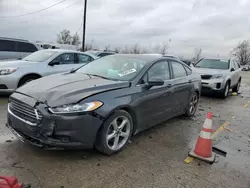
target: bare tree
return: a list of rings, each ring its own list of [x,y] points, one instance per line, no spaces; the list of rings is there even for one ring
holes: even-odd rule
[[[159,52],[159,53],[163,55],[167,53],[168,45],[168,43],[164,42],[163,42],[160,47]]]
[[[163,44],[157,44],[157,45],[153,47],[153,51],[156,53],[162,54],[163,55],[167,53],[168,45],[168,43],[166,42],[161,43]]]
[[[250,60],[250,45],[248,40],[244,40],[244,41],[239,43],[236,48],[234,48],[233,52],[232,52],[234,56],[236,56],[237,59],[240,64],[243,65],[247,64]]]
[[[116,53],[120,53],[121,49],[118,47],[116,47],[115,50]]]
[[[201,56],[202,52],[202,49],[200,48],[196,48],[194,51],[194,56],[192,60],[194,63],[195,63],[201,59],[202,55]]]
[[[128,47],[129,46],[125,46],[123,50],[120,51],[125,54],[131,53],[130,52],[130,51]]]
[[[76,33],[72,36],[72,40],[71,44],[77,46],[81,43],[80,40],[79,34],[77,33]]]
[[[149,53],[150,51],[148,48],[144,47],[142,47],[141,53]]]
[[[105,51],[109,51],[110,49],[110,45],[106,45],[105,47]]]
[[[141,53],[141,49],[139,44],[136,44],[132,46],[131,49],[131,53],[136,54],[140,54]]]
[[[93,48],[92,44],[86,44],[84,50],[84,51],[93,50]]]
[[[72,38],[71,34],[70,36],[70,31],[65,29],[61,31],[57,36],[57,42],[60,44],[71,44]]]

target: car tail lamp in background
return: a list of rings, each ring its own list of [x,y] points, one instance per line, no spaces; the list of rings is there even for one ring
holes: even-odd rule
[[[23,184],[22,183],[18,183],[18,182],[17,178],[9,176],[10,177],[6,176],[0,176],[0,188],[25,188]]]

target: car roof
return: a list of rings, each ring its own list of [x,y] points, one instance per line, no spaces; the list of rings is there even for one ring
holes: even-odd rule
[[[73,52],[82,53],[82,52],[74,50],[62,49],[43,49],[43,51],[49,51],[62,52]]]
[[[53,51],[59,53],[68,53],[66,52],[71,53],[73,53],[86,54],[94,58],[95,59],[99,58],[98,57],[92,54],[87,52],[83,52],[75,50],[60,49],[43,49],[38,51]]]
[[[12,38],[4,37],[0,37],[1,40],[8,40],[13,41],[24,42],[28,42],[30,41],[22,39]]]
[[[153,55],[141,54],[115,54],[111,56],[122,56],[130,58],[134,58],[142,60],[146,62],[147,63],[152,63],[154,61],[164,59],[162,60],[167,59],[173,60],[172,59],[174,58],[164,57],[163,56],[159,54],[160,55],[156,54],[155,55],[151,54]]]
[[[231,59],[221,58],[202,58],[202,59],[215,60],[220,60],[229,61]]]

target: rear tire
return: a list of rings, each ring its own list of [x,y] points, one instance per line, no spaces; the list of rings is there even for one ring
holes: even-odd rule
[[[195,112],[196,112],[199,100],[199,97],[197,93],[198,92],[194,92],[192,95],[187,108],[185,115],[188,117],[190,117],[194,116]]]
[[[96,141],[95,143],[95,147],[98,151],[103,153],[107,155],[111,155],[120,151],[125,147],[131,137],[133,130],[133,122],[132,118],[129,113],[123,110],[118,110],[105,120],[97,135]]]
[[[241,83],[241,79],[240,78],[236,86],[234,87],[233,87],[232,91],[238,93],[238,92],[240,88]]]
[[[220,94],[220,97],[224,99],[226,99],[228,96],[230,89],[230,85],[229,81],[227,81],[224,88]]]
[[[28,83],[29,82],[39,78],[41,77],[34,75],[27,75],[29,76],[24,76],[19,82],[18,87],[20,87]]]

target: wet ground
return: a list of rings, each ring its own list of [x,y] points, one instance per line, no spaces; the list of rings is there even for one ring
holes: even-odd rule
[[[17,176],[20,181],[31,184],[32,188],[86,188],[99,187],[103,188],[124,187],[148,188],[153,187],[160,188],[165,187],[182,188],[215,188],[220,187],[231,188],[250,188],[250,122],[250,72],[243,72],[243,82],[241,92],[238,96],[230,96],[228,99],[224,100],[213,97],[202,97],[200,101],[200,105],[195,118],[190,119],[183,117],[176,118],[154,127],[132,138],[131,142],[123,152],[113,156],[105,156],[93,150],[89,151],[45,151],[20,142],[5,127],[7,98],[0,98],[0,175],[12,175]],[[214,141],[214,146],[227,152],[227,156],[217,155],[215,163],[211,165],[194,159],[189,165],[184,162],[189,151],[194,145],[208,111],[212,111],[214,115],[213,129],[216,130],[224,123],[228,121],[230,124],[217,135]]]

